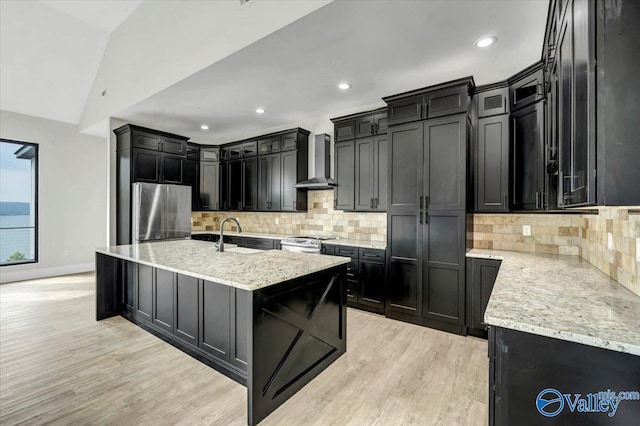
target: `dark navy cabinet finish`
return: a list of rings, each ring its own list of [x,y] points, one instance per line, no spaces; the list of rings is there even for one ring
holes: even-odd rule
[[[473,258],[467,258],[466,261],[467,266],[466,271],[466,289],[467,293],[466,300],[466,324],[470,334],[480,335],[482,336],[486,335],[487,326],[484,321],[484,314],[490,296],[501,264],[500,260]]]
[[[477,143],[475,177],[475,207],[477,212],[509,212],[509,144],[510,138],[508,113],[479,119],[477,123]]]

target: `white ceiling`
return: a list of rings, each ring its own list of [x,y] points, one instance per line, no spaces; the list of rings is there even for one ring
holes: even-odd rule
[[[381,97],[462,77],[472,75],[478,85],[502,80],[540,59],[549,0],[534,1],[377,1],[373,2],[337,1],[322,8],[116,115],[120,119],[190,137],[199,142],[222,143],[296,125],[310,117],[334,116],[357,111],[364,106],[383,105]],[[497,35],[499,43],[487,49],[476,48],[473,42],[485,35]],[[354,84],[350,91],[340,92],[335,86],[341,80]],[[256,115],[254,111],[258,106],[266,108],[267,114]],[[209,131],[200,131],[200,124],[209,124]]]
[[[0,8],[0,109],[66,122],[78,123],[109,38],[110,34],[142,1],[19,1],[1,0]]]

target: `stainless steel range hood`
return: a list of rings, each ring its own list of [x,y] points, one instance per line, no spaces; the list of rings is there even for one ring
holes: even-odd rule
[[[298,183],[293,187],[301,189],[319,190],[326,189],[332,189],[337,186],[334,180],[330,178],[330,135],[326,134],[319,134],[315,136],[315,177]]]

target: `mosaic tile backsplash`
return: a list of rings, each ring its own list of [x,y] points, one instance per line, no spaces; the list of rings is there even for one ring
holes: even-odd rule
[[[479,248],[573,255],[580,256],[628,289],[640,296],[640,210],[636,208],[600,207],[597,214],[580,213],[572,214],[474,214],[472,221],[473,225],[469,229],[474,248]],[[523,235],[523,226],[530,226],[530,236]]]
[[[321,191],[309,191],[308,198],[308,212],[304,213],[231,212],[192,212],[192,231],[218,230],[220,221],[229,216],[238,217],[244,231],[289,235],[308,235],[329,236],[348,239],[379,242],[386,243],[386,213],[358,213],[338,211],[333,209],[333,190],[325,190]]]
[[[598,213],[552,214],[475,214],[468,217],[469,238],[475,248],[493,249],[580,256],[633,292],[640,296],[640,208],[598,207]],[[238,217],[245,231],[290,235],[302,235],[306,234],[335,237],[365,241],[386,242],[386,213],[355,213],[333,210],[333,190],[309,191],[308,213],[224,212],[192,212],[192,230],[197,231],[218,230],[221,220],[232,215]],[[530,227],[530,235],[523,235],[524,226]]]

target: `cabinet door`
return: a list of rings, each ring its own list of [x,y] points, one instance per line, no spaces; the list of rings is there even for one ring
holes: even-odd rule
[[[161,154],[156,152],[143,150],[133,150],[132,155],[133,167],[133,182],[141,182],[160,183],[160,170]]]
[[[510,86],[511,98],[511,111],[514,111],[525,106],[543,99],[544,95],[543,90],[543,81],[544,83],[543,69],[539,69],[539,70],[529,75],[514,83]]]
[[[389,187],[388,183],[389,179],[388,169],[389,165],[388,146],[388,139],[386,134],[387,133],[374,137],[373,145],[374,153],[374,163],[373,167],[374,177],[374,209],[377,211],[384,211],[387,209],[388,201],[388,191]]]
[[[359,297],[358,302],[364,305],[384,309],[384,297],[386,278],[386,267],[384,263],[365,262],[361,260],[359,264]]]
[[[186,159],[189,160],[199,161],[200,159],[200,149],[199,145],[193,144],[187,144],[186,147]]]
[[[242,164],[241,160],[236,160],[227,162],[226,167],[226,180],[228,208],[230,210],[241,210],[242,192]]]
[[[200,165],[200,208],[204,210],[219,210],[220,206],[220,163],[216,162],[201,162]]]
[[[395,125],[412,122],[423,119],[423,107],[424,97],[420,95],[412,97],[394,101],[388,103],[388,125]]]
[[[231,299],[230,294],[234,289],[228,286],[205,280],[201,280],[199,284],[199,301],[200,323],[201,327],[199,331],[198,346],[203,350],[225,361],[229,361],[230,333],[230,315]]]
[[[334,208],[338,210],[354,210],[355,188],[355,141],[341,142],[335,144],[335,177],[337,185],[334,195]]]
[[[350,120],[346,121],[340,122],[334,124],[334,135],[335,133],[334,141],[337,142],[351,140],[355,138],[355,120]]]
[[[426,121],[424,131],[425,144],[424,153],[424,167],[423,180],[425,201],[424,206],[430,210],[466,210],[467,134],[467,115],[455,115]]]
[[[355,145],[355,210],[362,211],[369,211],[374,210],[374,142],[372,137],[356,140]]]
[[[276,208],[276,203],[272,204],[274,210],[291,211],[297,211],[298,191],[294,186],[297,182],[297,170],[298,154],[295,150],[281,153],[280,163],[281,161],[281,173],[280,206]]]
[[[193,277],[180,274],[177,274],[176,282],[175,301],[175,336],[195,346],[198,346],[198,311],[199,307],[198,288],[198,279]]]
[[[163,153],[161,158],[162,162],[161,169],[161,177],[162,183],[173,184],[183,184],[183,171],[185,159],[181,156],[170,154],[165,154]]]
[[[509,157],[509,133],[508,129],[509,117],[506,113],[500,116],[478,119],[478,139],[476,159],[476,211],[503,212],[508,211]]]
[[[246,159],[242,159],[242,210],[253,211],[257,210],[258,188],[258,166],[257,157]]]
[[[242,157],[249,157],[256,156],[258,152],[258,148],[257,141],[253,141],[253,142],[244,143],[242,146]]]
[[[260,155],[264,155],[272,153],[280,152],[281,146],[281,136],[277,136],[258,140],[258,152]]]
[[[387,215],[388,225],[387,232],[388,236],[387,263],[389,269],[389,279],[387,287],[387,298],[386,311],[395,312],[417,316],[422,315],[422,216],[422,212],[406,210],[389,210]]]
[[[281,158],[280,154],[272,154],[259,157],[258,160],[259,164],[258,169],[259,176],[258,181],[258,207],[260,211],[271,211],[269,210],[279,211],[281,203]]]
[[[478,118],[486,117],[508,113],[508,106],[509,88],[507,87],[497,89],[479,93],[477,94],[478,110]]]
[[[424,94],[426,111],[422,113],[428,118],[433,118],[456,114],[464,113],[466,114],[468,107],[468,89],[466,85],[464,86],[458,86],[434,91]]]
[[[281,150],[284,151],[288,151],[297,149],[298,133],[296,132],[286,134],[282,135],[281,140]]]
[[[199,208],[199,161],[185,160],[184,176],[183,183],[191,187],[192,197],[192,211],[197,211]]]
[[[466,238],[465,231],[466,211],[446,212],[435,211],[428,213],[426,222],[423,228],[422,237],[424,262],[423,263],[423,294],[422,313],[424,317],[462,325],[464,321],[465,295],[465,250]]]
[[[360,138],[373,136],[374,132],[374,125],[373,116],[364,116],[356,119],[355,122],[355,138]]]
[[[543,208],[544,188],[544,151],[543,128],[543,102],[538,102],[515,112],[511,116],[511,150],[513,174],[512,178],[511,201],[514,210],[534,210]]]
[[[174,286],[175,274],[169,271],[161,269],[156,269],[156,275],[154,292],[153,323],[157,326],[168,332],[173,333],[174,321],[174,302],[175,290]]]
[[[423,208],[423,143],[424,127],[422,122],[390,127],[388,134],[389,140],[389,174],[390,196],[388,210],[394,209],[417,210]]]
[[[136,317],[151,322],[153,314],[153,292],[154,288],[155,272],[154,268],[146,265],[138,264],[137,269],[136,304]]]
[[[186,141],[172,138],[164,137],[162,143],[162,151],[167,153],[171,153],[179,155],[186,155]]]
[[[374,124],[374,130],[376,135],[382,135],[382,134],[386,135],[388,128],[388,122],[387,113],[386,111],[382,113],[375,114],[373,118]]]
[[[201,148],[200,151],[200,161],[216,161],[214,162],[220,161],[220,149],[218,148]]]
[[[159,151],[161,146],[162,140],[161,136],[145,132],[133,131],[132,134],[132,144],[134,148],[139,148],[152,150]]]
[[[467,283],[470,300],[466,300],[468,308],[467,313],[468,318],[467,325],[471,328],[482,329],[487,327],[484,321],[484,314],[494,284],[496,279],[501,262],[497,260],[481,259],[467,259],[467,267],[472,266],[471,274],[467,275],[472,281]]]

